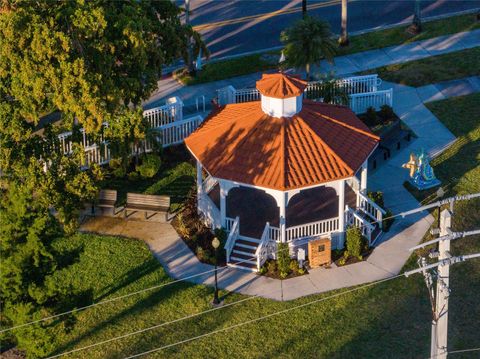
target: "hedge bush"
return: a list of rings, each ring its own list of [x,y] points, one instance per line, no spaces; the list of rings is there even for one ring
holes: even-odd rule
[[[362,235],[361,231],[359,227],[348,227],[346,235],[346,247],[349,255],[356,257],[361,259],[361,255],[364,244],[364,239]]]
[[[136,168],[137,172],[144,178],[151,178],[155,176],[159,170],[161,165],[161,159],[158,155],[150,154],[144,157],[141,165],[137,165]]]

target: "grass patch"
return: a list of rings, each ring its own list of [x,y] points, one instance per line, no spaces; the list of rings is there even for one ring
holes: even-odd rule
[[[118,178],[111,176],[104,181],[101,185],[102,188],[117,190],[119,204],[123,204],[126,199],[126,195],[128,192],[159,195],[167,195],[171,197],[171,204],[170,211],[173,212],[180,208],[188,194],[195,184],[196,170],[186,149],[183,145],[166,148],[161,156],[163,161],[162,165],[158,173],[152,178],[143,178],[129,179],[128,177]]]
[[[416,87],[434,83],[466,77],[480,74],[480,47],[460,51],[399,64],[390,65],[367,71],[364,73],[377,73],[382,80],[389,81],[406,85]]]
[[[480,28],[480,22],[476,21],[475,14],[467,14],[423,23],[423,32],[417,35],[408,34],[405,30],[409,26],[402,26],[384,30],[380,30],[350,37],[350,46],[339,48],[338,56],[344,55],[412,42],[455,33],[474,30]],[[262,54],[254,54],[233,59],[216,62],[206,63],[195,78],[183,73],[183,70],[178,70],[174,75],[179,81],[185,85],[192,85],[221,80],[257,72],[263,71],[277,67],[277,61],[272,61],[268,55],[272,57],[279,54],[279,51]]]
[[[341,48],[339,55],[345,55],[353,53],[365,51],[423,40],[440,36],[452,34],[460,32],[474,30],[480,28],[480,22],[476,21],[475,14],[466,14],[432,21],[423,23],[423,30],[420,34],[412,35],[406,32],[408,26],[402,26],[384,30],[375,31],[356,36],[350,37],[350,42],[349,47]]]
[[[174,72],[174,77],[184,85],[193,85],[220,80],[233,77],[249,74],[249,73],[262,71],[278,67],[277,66],[277,62],[270,61],[268,55],[262,54],[255,54],[228,60],[208,63],[203,66],[201,71],[194,77],[190,76],[181,69]],[[274,52],[270,55],[274,56]]]

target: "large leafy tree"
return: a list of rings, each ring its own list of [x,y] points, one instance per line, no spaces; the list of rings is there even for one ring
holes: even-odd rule
[[[331,31],[328,23],[309,16],[303,19],[298,21],[291,27],[282,32],[281,36],[281,40],[285,45],[283,52],[286,58],[286,65],[298,68],[305,68],[307,79],[310,79],[310,73],[311,65],[319,64],[322,59],[326,59],[332,61],[337,51],[337,46],[333,40]]]
[[[110,124],[105,132],[113,142],[129,141],[145,136],[142,132],[145,128],[141,113],[141,103],[156,87],[163,65],[184,55],[187,37],[192,38],[192,28],[179,23],[179,8],[170,1],[102,1],[98,0],[44,1],[2,0],[0,4],[0,213],[1,286],[0,299],[3,310],[0,320],[2,325],[13,326],[58,311],[70,290],[58,287],[49,277],[57,267],[57,258],[52,245],[56,238],[75,231],[81,203],[95,196],[101,173],[98,167],[93,166],[87,171],[81,171],[78,165],[81,161],[83,150],[80,145],[74,145],[72,154],[64,154],[59,150],[58,129],[71,130],[83,126],[91,136],[97,136],[103,131],[102,123],[106,121]],[[9,332],[15,343],[33,357],[43,356],[50,351],[51,342],[47,324],[38,324]],[[46,125],[39,119],[54,110],[59,110],[62,115],[61,127]]]

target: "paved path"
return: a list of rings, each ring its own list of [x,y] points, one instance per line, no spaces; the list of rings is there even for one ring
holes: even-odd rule
[[[314,73],[326,73],[332,71],[339,77],[396,63],[400,63],[480,46],[480,29],[469,32],[463,32],[386,48],[357,53],[344,56],[336,57],[332,66],[323,60],[319,68],[313,69]],[[262,73],[258,72],[244,76],[192,86],[183,86],[170,77],[158,81],[158,88],[145,103],[145,108],[163,105],[167,97],[179,96],[187,106],[195,104],[195,99],[203,95],[206,99],[207,103],[216,96],[216,90],[231,85],[236,88],[254,87],[257,80],[261,78]]]
[[[276,300],[289,300],[308,295],[353,286],[387,278],[398,274],[411,254],[408,249],[419,243],[434,219],[426,211],[415,215],[396,219],[389,232],[383,234],[373,252],[366,261],[342,267],[312,269],[308,275],[284,280],[276,280],[233,268],[221,269],[219,275],[219,286],[224,289],[250,295],[256,295]],[[415,198],[403,187],[403,183],[408,177],[408,171],[401,168],[401,164],[407,161],[412,150],[424,149],[432,155],[438,154],[456,139],[453,135],[424,105],[424,101],[464,94],[462,84],[478,83],[478,79],[467,78],[451,82],[450,86],[444,83],[432,85],[430,96],[424,97],[424,90],[386,82],[381,86],[394,89],[394,110],[405,123],[418,135],[409,146],[398,152],[386,163],[369,175],[369,189],[383,191],[386,206],[396,213],[415,208],[419,205]],[[154,255],[162,264],[171,277],[178,279],[186,279],[192,283],[213,285],[213,266],[200,263],[169,223],[134,221],[127,221],[117,218],[100,217],[90,221],[82,226],[83,230],[138,238],[145,241]],[[476,91],[480,91],[480,87],[476,87]]]

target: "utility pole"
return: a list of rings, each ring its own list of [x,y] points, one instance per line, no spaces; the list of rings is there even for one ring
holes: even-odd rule
[[[447,261],[447,264],[438,267],[438,272],[434,318],[432,324],[431,358],[445,359],[447,356],[448,319],[448,310],[450,289],[449,288],[449,277],[450,265]],[[446,236],[452,233],[451,228],[451,221],[452,215],[450,211],[445,208],[440,215],[440,236]],[[444,240],[439,242],[438,248],[439,254],[439,261],[445,260],[451,258],[450,249],[450,240]]]
[[[450,210],[444,209],[439,216],[440,224],[438,233],[440,237],[420,244],[410,249],[412,251],[425,247],[432,244],[438,243],[438,252],[432,252],[429,257],[434,258],[438,257],[438,263],[428,264],[425,258],[420,258],[418,262],[420,268],[415,270],[408,271],[403,274],[407,277],[416,273],[422,273],[424,277],[429,293],[432,309],[431,347],[430,356],[432,358],[446,359],[448,351],[447,341],[448,337],[448,312],[450,288],[449,287],[449,277],[450,265],[474,258],[480,258],[480,253],[464,255],[453,257],[450,252],[450,241],[472,235],[476,235],[480,234],[480,230],[476,230],[463,232],[455,232],[451,231],[453,203],[457,200],[465,200],[480,197],[479,193],[470,195],[453,197],[420,208],[412,211],[404,212],[405,215],[420,211],[422,209],[438,207],[444,204],[450,203]],[[432,276],[427,270],[437,268],[437,275],[436,290],[433,289],[432,282],[433,284]]]

